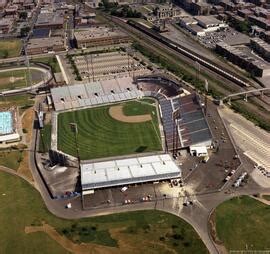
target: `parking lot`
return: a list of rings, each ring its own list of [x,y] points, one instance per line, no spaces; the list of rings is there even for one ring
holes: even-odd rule
[[[149,183],[126,186],[125,191],[122,190],[123,186],[119,187],[111,188],[100,190],[95,190],[93,194],[84,195],[83,202],[85,209],[89,209],[109,207],[114,206],[123,206],[131,204],[155,202],[157,201],[169,199],[176,199],[180,202],[182,206],[193,205],[194,202],[196,202],[196,198],[193,191],[190,187],[178,182],[163,181],[163,182],[152,184],[154,183]]]
[[[77,56],[74,57],[74,61],[83,80],[89,79],[90,81],[106,79],[128,76],[138,74],[145,74],[150,72],[136,56],[130,55],[123,51],[117,51],[113,52],[97,54],[93,54]]]
[[[245,35],[229,27],[223,30],[209,33],[206,33],[206,35],[201,37],[197,37],[199,42],[205,46],[206,47],[211,49],[215,49],[217,43],[222,42],[228,43],[230,45],[240,44],[244,44],[248,42],[248,37]]]

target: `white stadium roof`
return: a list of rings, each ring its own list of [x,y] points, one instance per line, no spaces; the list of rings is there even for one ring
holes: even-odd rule
[[[82,189],[85,190],[101,188],[131,184],[168,179],[177,178],[181,176],[181,172],[180,168],[176,165],[170,155],[166,154],[158,155],[115,160],[102,162],[86,163],[88,164],[82,163],[81,166],[81,177]]]

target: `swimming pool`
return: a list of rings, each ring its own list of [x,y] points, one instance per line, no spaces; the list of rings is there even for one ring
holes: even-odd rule
[[[0,135],[8,134],[13,132],[13,124],[12,113],[8,111],[6,112],[0,112]]]

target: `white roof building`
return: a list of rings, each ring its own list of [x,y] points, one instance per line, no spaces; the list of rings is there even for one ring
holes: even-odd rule
[[[92,189],[104,188],[109,187],[146,182],[152,182],[161,180],[177,178],[181,177],[181,172],[180,168],[176,165],[172,159],[169,154],[162,154],[158,155],[139,157],[107,161],[100,162],[86,163],[81,163],[81,178],[82,190],[84,191]]]

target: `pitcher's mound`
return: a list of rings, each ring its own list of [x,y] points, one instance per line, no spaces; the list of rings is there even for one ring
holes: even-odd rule
[[[138,123],[150,121],[152,120],[152,118],[151,114],[138,115],[132,116],[128,116],[124,115],[123,108],[123,106],[121,105],[116,105],[118,106],[113,106],[109,108],[109,113],[112,118],[119,121],[129,123]]]

